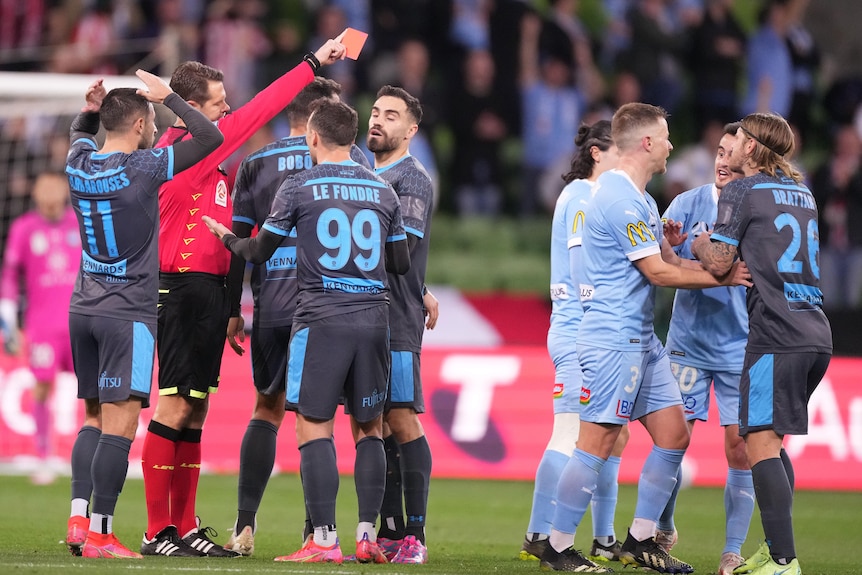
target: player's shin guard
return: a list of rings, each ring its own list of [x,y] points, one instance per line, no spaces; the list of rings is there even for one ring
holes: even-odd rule
[[[789,456],[783,446],[780,451],[780,456],[782,463],[784,466],[787,477],[791,490],[791,491],[795,491],[795,474],[792,463]]]
[[[383,440],[386,457],[386,478],[384,496],[380,512],[381,521],[378,535],[388,539],[395,540],[403,539],[405,526],[404,519],[401,459],[400,449],[394,435],[390,435]]]
[[[365,523],[374,524],[383,501],[386,470],[386,458],[382,439],[375,437],[364,437],[356,445],[356,453],[354,471],[355,490],[357,494],[359,523]]]
[[[339,484],[339,479],[335,452],[332,438],[311,440],[299,447],[301,460],[300,465],[302,482],[309,513],[315,528],[336,524],[336,501]]]
[[[528,525],[527,532],[532,533],[550,534],[554,510],[554,498],[558,480],[569,459],[567,455],[555,450],[546,449],[537,467],[531,513]]]
[[[142,451],[142,467],[144,483],[148,522],[146,538],[150,540],[171,523],[170,504],[171,485],[173,476],[176,457],[176,442],[180,432],[153,420],[149,424]]]
[[[197,488],[199,480],[201,463],[201,443],[202,429],[183,428],[177,442],[175,457],[173,481],[171,487],[171,523],[176,526],[181,537],[196,529],[197,525],[195,508]]]
[[[597,486],[598,478],[606,460],[581,450],[576,449],[563,471],[558,484],[557,502],[553,521],[554,531],[567,534],[574,534],[585,513]]]
[[[676,483],[672,491],[669,499],[657,522],[657,529],[661,531],[672,532],[675,530],[674,515],[676,502],[681,485],[682,475],[682,468],[680,465],[676,477]]]
[[[122,490],[126,477],[128,466],[128,457],[132,441],[124,437],[113,435],[109,435],[102,433],[93,461],[92,471],[93,477],[93,515],[98,514],[104,516],[113,516],[119,494]]]
[[[236,527],[236,532],[240,533],[244,527],[250,526],[254,529],[254,520],[274,465],[276,450],[278,427],[267,421],[254,419],[249,422],[241,444],[238,489],[238,515]]]
[[[432,465],[432,459],[430,449],[425,435],[404,444],[400,445],[401,453],[402,477],[405,502],[406,522],[405,535],[413,535],[420,543],[425,544],[425,535],[424,531]]]
[[[102,433],[98,428],[90,426],[83,426],[79,431],[72,450],[71,457],[72,478],[71,483],[71,496],[72,500],[90,501],[93,490],[92,473],[92,465],[95,453]],[[82,512],[77,515],[84,515]]]
[[[618,476],[621,459],[615,456],[610,456],[602,467],[598,477],[596,490],[591,501],[591,508],[593,520],[593,537],[610,537],[615,538],[614,519],[619,487],[618,482]]]
[[[743,470],[728,468],[724,497],[726,516],[726,543],[722,553],[732,553],[741,556],[741,548],[747,536],[751,518],[755,507],[755,501],[752,474],[750,470]]]
[[[654,446],[644,464],[638,483],[638,495],[634,518],[643,520],[655,526],[667,504],[678,482],[677,478],[685,451],[680,449],[666,449]],[[654,535],[654,533],[643,533],[640,526],[644,523],[633,522],[631,533],[637,541],[641,541]]]
[[[752,475],[758,506],[760,510],[763,529],[765,537],[769,543],[770,553],[774,559],[792,559],[796,557],[795,545],[792,524],[792,511],[793,495],[785,469],[780,458],[771,458],[759,462],[752,467]]]

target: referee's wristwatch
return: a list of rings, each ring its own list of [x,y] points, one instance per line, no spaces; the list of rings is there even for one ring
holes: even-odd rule
[[[303,60],[309,64],[312,69],[312,71],[316,73],[321,66],[321,63],[313,53],[310,52],[304,55]]]

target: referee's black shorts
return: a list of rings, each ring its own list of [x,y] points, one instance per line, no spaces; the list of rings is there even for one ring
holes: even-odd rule
[[[218,390],[219,375],[229,317],[229,307],[225,277],[199,272],[181,273],[160,273],[157,345],[159,364],[158,382],[160,395],[180,395],[201,399]]]

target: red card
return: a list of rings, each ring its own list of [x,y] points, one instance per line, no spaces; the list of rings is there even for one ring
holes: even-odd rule
[[[366,41],[368,34],[352,28],[347,28],[344,33],[341,42],[345,47],[346,51],[346,57],[355,60],[357,59]]]

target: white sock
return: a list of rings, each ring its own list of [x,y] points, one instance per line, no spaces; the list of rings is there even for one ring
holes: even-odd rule
[[[88,513],[89,501],[81,498],[76,498],[71,500],[71,509],[70,516],[77,516],[88,517]]]
[[[367,534],[367,539],[371,542],[376,542],[376,534],[374,524],[369,522],[359,522],[356,529],[356,540],[357,542],[362,540],[363,536]]]
[[[337,543],[337,533],[334,525],[329,526],[315,527],[313,538],[315,544],[322,547],[331,547]]]
[[[573,546],[574,542],[575,534],[564,533],[552,528],[549,541],[554,550],[560,553]]]
[[[595,539],[599,544],[605,547],[612,545],[616,541],[615,535],[610,535],[606,536],[596,536]]]
[[[112,533],[112,525],[113,515],[105,515],[93,513],[90,518],[90,525],[89,530],[96,533],[107,534]]]
[[[657,525],[656,522],[641,518],[634,518],[629,531],[633,538],[639,541],[643,541],[647,539],[655,537],[657,529]]]

